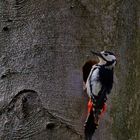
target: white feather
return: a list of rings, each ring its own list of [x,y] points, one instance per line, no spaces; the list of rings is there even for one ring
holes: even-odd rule
[[[91,97],[92,95],[92,94],[96,96],[98,96],[98,94],[101,88],[101,83],[99,81],[99,68],[97,66],[93,66],[93,68],[91,70],[86,83],[86,87],[88,96]]]

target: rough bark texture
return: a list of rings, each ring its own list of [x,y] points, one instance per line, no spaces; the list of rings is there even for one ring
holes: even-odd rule
[[[140,89],[139,87],[140,73],[139,53],[140,55],[139,40],[140,36],[139,31],[140,23],[138,1],[134,0],[45,0],[1,0],[0,3],[0,140],[14,140],[18,139],[33,140],[79,140],[84,139],[83,132],[83,125],[86,114],[86,105],[87,99],[83,92],[82,85],[82,74],[81,69],[85,61],[92,58],[90,51],[92,49],[99,51],[105,49],[113,51],[118,55],[118,64],[116,70],[115,86],[109,101],[110,106],[107,113],[101,123],[93,138],[97,140],[140,140],[140,119],[139,115],[140,105]]]

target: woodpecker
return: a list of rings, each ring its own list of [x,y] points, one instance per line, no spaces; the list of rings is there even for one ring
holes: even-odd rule
[[[116,59],[115,55],[111,52],[107,51],[103,51],[98,53],[93,51],[91,51],[94,55],[98,56],[99,61],[97,64],[93,65],[86,81],[86,91],[88,95],[89,99],[88,106],[88,113],[87,118],[85,122],[85,136],[86,140],[91,140],[93,134],[97,128],[99,121],[100,115],[101,115],[104,110],[105,112],[107,96],[110,93],[113,86],[113,82],[114,68],[116,63]]]

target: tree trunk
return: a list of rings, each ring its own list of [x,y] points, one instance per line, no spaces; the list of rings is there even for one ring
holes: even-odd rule
[[[136,0],[123,1],[109,0],[99,1],[101,0],[1,0],[0,3],[0,140],[14,140],[18,139],[33,140],[79,140],[84,139],[84,121],[86,117],[87,108],[87,97],[83,91],[82,71],[82,67],[86,61],[92,58],[90,51],[92,49],[99,51],[106,49],[113,51],[118,55],[118,65],[116,69],[116,76],[114,88],[110,97],[108,110],[93,138],[97,140],[127,140],[131,139],[136,140],[140,139],[140,131],[139,127],[140,121],[138,111],[140,107],[139,100],[139,84],[140,74],[139,54],[140,50],[139,45],[139,24],[138,5]]]

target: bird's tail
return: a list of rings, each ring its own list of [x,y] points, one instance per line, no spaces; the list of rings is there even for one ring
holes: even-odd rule
[[[85,123],[85,140],[92,140],[92,137],[94,133],[98,126],[98,123],[95,123],[95,118],[94,117],[93,110],[92,108],[89,114],[88,113],[87,119]]]
[[[92,137],[94,133],[97,128],[99,123],[99,119],[100,119],[102,115],[103,117],[104,112],[105,114],[106,108],[106,104],[104,103],[102,110],[98,109],[100,110],[95,110],[95,109],[91,100],[91,98],[88,103],[88,113],[85,123],[85,140],[92,140]]]

